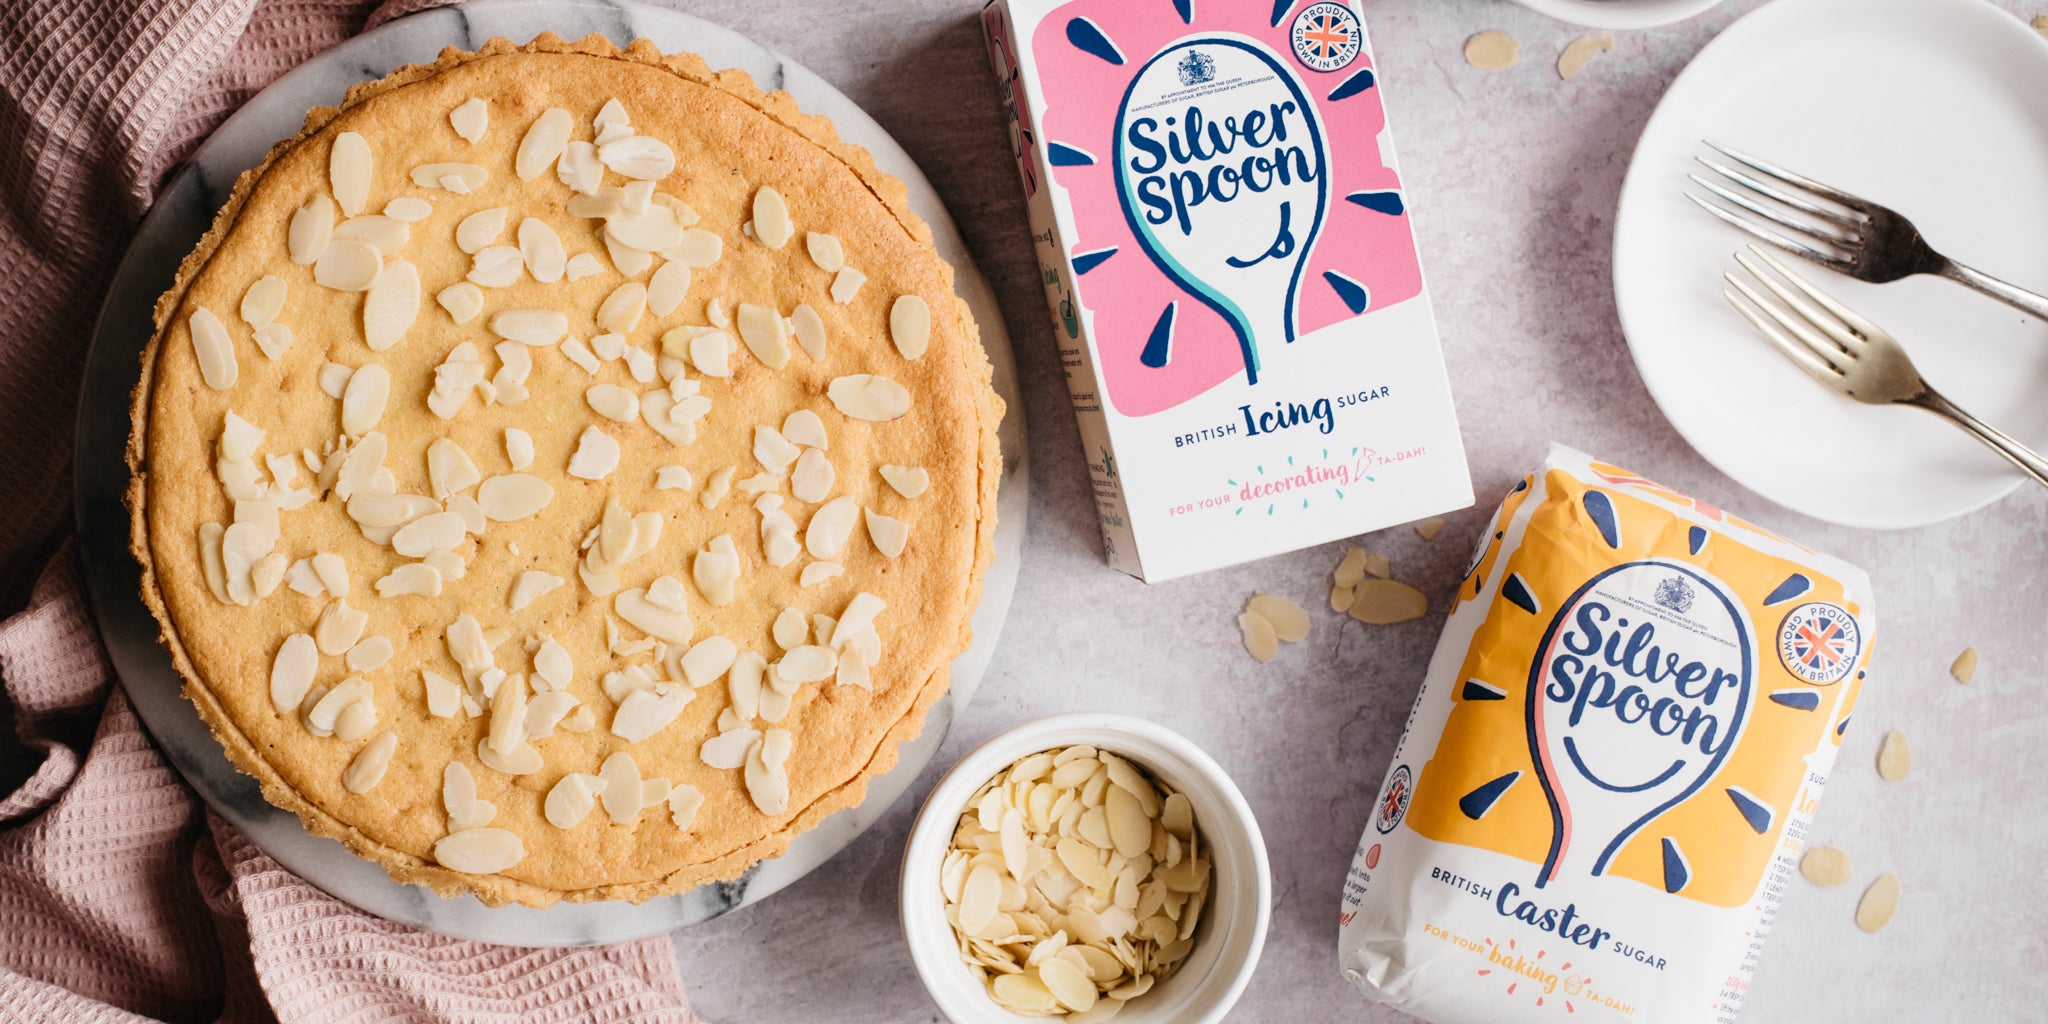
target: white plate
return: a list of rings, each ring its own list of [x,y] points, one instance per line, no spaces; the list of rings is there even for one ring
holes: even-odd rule
[[[940,199],[903,149],[861,109],[815,74],[729,29],[680,13],[618,0],[485,0],[408,16],[323,52],[266,88],[234,114],[201,146],[157,199],[118,270],[96,326],[80,407],[76,479],[81,558],[97,621],[126,693],[163,752],[198,794],[278,862],[332,895],[371,913],[430,931],[510,945],[545,946],[614,942],[661,933],[710,919],[768,896],[820,866],[882,816],[936,752],[957,712],[968,701],[991,660],[1016,584],[1027,506],[1023,407],[1001,311]],[[473,50],[494,35],[525,42],[545,30],[574,40],[595,31],[621,44],[645,36],[667,51],[694,50],[716,68],[744,68],[763,88],[787,90],[806,112],[830,116],[843,139],[867,147],[882,170],[905,180],[911,206],[933,229],[935,246],[957,269],[956,289],[973,311],[995,370],[994,385],[1009,407],[999,435],[1005,464],[999,492],[995,556],[972,624],[974,643],[953,664],[949,692],[928,711],[922,733],[899,749],[897,767],[869,783],[863,804],[835,814],[793,841],[785,855],[752,867],[740,878],[641,903],[562,903],[542,911],[522,906],[487,907],[473,897],[440,898],[424,887],[397,884],[382,868],[304,830],[296,816],[265,803],[255,781],[235,770],[179,689],[180,681],[156,639],[158,628],[138,599],[138,567],[127,551],[128,527],[121,496],[128,479],[123,455],[139,353],[151,334],[151,307],[226,198],[238,173],[260,161],[273,143],[297,132],[310,106],[336,102],[350,84],[381,77],[402,64],[431,61],[445,44]]]
[[[1618,313],[1642,378],[1671,423],[1707,460],[1750,489],[1799,513],[1854,527],[1900,528],[1930,524],[1982,508],[2020,485],[2017,471],[1961,432],[1919,409],[1866,407],[1827,392],[1770,348],[1723,300],[1720,276],[1747,237],[1682,198],[1702,139],[1713,139],[1887,205],[1913,219],[1937,249],[2025,287],[2048,292],[2048,97],[2048,43],[2022,21],[1979,0],[1780,0],[1744,17],[1706,47],[1673,84],[1643,132],[1621,193],[1613,257]],[[1811,278],[1900,339],[1930,383],[1961,405],[2036,448],[2048,447],[2048,326],[1950,282],[1924,277],[1871,286],[1812,267]]]

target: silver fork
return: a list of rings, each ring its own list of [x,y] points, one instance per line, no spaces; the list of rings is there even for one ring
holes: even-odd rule
[[[1950,279],[2005,302],[2037,318],[2048,320],[2048,297],[2017,287],[1935,252],[1909,219],[1889,208],[1708,140],[1705,144],[1742,167],[1734,167],[1703,155],[1695,159],[1738,188],[1694,174],[1687,177],[1723,203],[1687,191],[1686,197],[1716,217],[1764,241],[1847,276],[1874,283],[1884,283],[1923,273]],[[1811,219],[1801,219],[1757,200],[1760,196]]]
[[[1925,409],[1964,429],[2042,484],[2048,485],[2048,461],[2016,440],[1957,407],[1926,384],[1899,343],[1874,324],[1838,302],[1752,244],[1734,256],[1737,262],[1778,301],[1771,301],[1736,273],[1724,273],[1727,301],[1788,358],[1821,383],[1854,400],[1873,405],[1900,404]]]

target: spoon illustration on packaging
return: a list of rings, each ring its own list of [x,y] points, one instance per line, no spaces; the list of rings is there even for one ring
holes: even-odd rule
[[[1328,207],[1328,147],[1318,116],[1291,73],[1264,46],[1242,37],[1187,38],[1162,49],[1133,76],[1118,113],[1114,156],[1119,197],[1126,218],[1142,250],[1176,286],[1222,315],[1237,337],[1249,382],[1259,380],[1265,351],[1294,339],[1301,277]],[[1171,358],[1171,316],[1164,318],[1142,356],[1147,365],[1162,366]]]
[[[1716,774],[1741,737],[1750,701],[1757,652],[1740,605],[1717,579],[1687,564],[1652,560],[1617,565],[1588,580],[1555,612],[1531,668],[1527,725],[1537,775],[1553,815],[1553,839],[1536,884],[1610,873],[1614,856],[1647,825],[1701,789]],[[1678,836],[1662,836],[1658,845],[1664,889],[1677,893],[1695,872]],[[1503,589],[1518,589],[1532,612],[1535,599],[1518,576]]]

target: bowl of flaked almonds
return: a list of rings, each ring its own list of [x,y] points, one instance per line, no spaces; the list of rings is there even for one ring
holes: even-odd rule
[[[916,969],[935,1002],[953,1024],[999,1024],[1025,1018],[1053,1018],[1081,1024],[1115,1019],[1143,1024],[1191,1024],[1221,1020],[1247,984],[1263,947],[1270,908],[1270,871],[1260,828],[1238,789],[1217,763],[1184,737],[1153,723],[1124,716],[1082,713],[1050,717],[1018,726],[988,741],[955,766],[929,796],[905,849],[900,900],[902,923]]]

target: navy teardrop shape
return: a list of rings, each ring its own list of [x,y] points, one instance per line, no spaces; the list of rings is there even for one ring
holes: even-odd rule
[[[1271,24],[1277,27],[1285,17],[1294,0],[1276,0],[1271,19]]]
[[[1141,363],[1151,368],[1163,368],[1170,360],[1173,326],[1177,311],[1178,302],[1172,302],[1163,310],[1140,354]]]
[[[1540,604],[1528,589],[1526,584],[1517,573],[1511,573],[1504,582],[1502,588],[1502,595],[1512,603],[1532,614],[1541,614]]]
[[[1796,598],[1806,593],[1812,586],[1810,579],[1802,574],[1794,573],[1774,589],[1763,601],[1766,606],[1776,605]]]
[[[1193,0],[1172,0],[1175,9],[1184,23],[1191,23],[1193,11]]]
[[[1610,547],[1618,549],[1621,543],[1620,528],[1616,513],[1610,498],[1604,491],[1589,490],[1583,495],[1582,502],[1589,516],[1595,524]]]
[[[1518,770],[1501,776],[1481,785],[1459,799],[1459,809],[1470,819],[1477,820],[1483,817],[1497,801],[1518,779],[1522,773]]]
[[[1328,98],[1333,101],[1337,101],[1349,98],[1372,88],[1375,84],[1375,77],[1371,69],[1362,69],[1348,78],[1329,94]]]
[[[1325,271],[1323,275],[1326,281],[1348,308],[1355,314],[1363,314],[1370,305],[1370,293],[1365,286],[1334,271]]]
[[[1818,691],[1809,689],[1792,689],[1775,692],[1770,695],[1770,700],[1782,706],[1802,711],[1812,711],[1818,708],[1821,699]]]
[[[1764,834],[1770,829],[1774,818],[1772,810],[1738,787],[1729,787],[1725,791],[1751,828],[1759,835]]]
[[[1111,247],[1075,255],[1072,260],[1074,272],[1078,275],[1087,273],[1117,253],[1119,249]]]
[[[1405,210],[1405,202],[1400,192],[1391,190],[1353,192],[1346,195],[1346,200],[1356,205],[1387,215],[1401,215]]]
[[[1702,550],[1709,536],[1708,532],[1705,528],[1698,526],[1691,526],[1688,532],[1688,544],[1690,553],[1697,554]]]
[[[1506,695],[1505,690],[1476,679],[1469,679],[1462,686],[1461,699],[1467,701],[1495,701],[1505,699]]]
[[[1078,48],[1113,65],[1123,65],[1126,61],[1124,56],[1094,22],[1084,17],[1075,17],[1066,24],[1066,35],[1069,42]]]
[[[1665,836],[1662,840],[1664,883],[1667,893],[1677,893],[1689,883],[1691,872],[1690,867],[1674,839]]]

